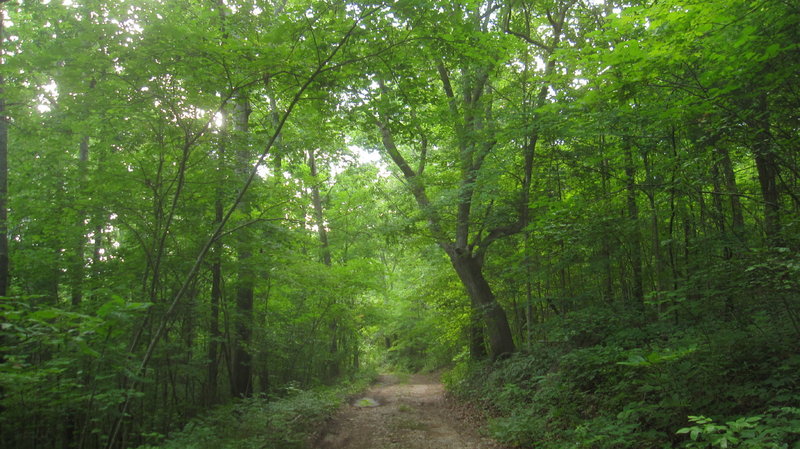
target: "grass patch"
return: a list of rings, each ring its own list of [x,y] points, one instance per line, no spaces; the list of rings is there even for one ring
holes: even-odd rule
[[[400,404],[398,407],[398,411],[405,413],[407,413],[413,411],[413,408],[406,404]]]
[[[427,423],[407,417],[403,417],[398,419],[395,425],[398,430],[410,431],[419,430],[425,430],[429,427]]]

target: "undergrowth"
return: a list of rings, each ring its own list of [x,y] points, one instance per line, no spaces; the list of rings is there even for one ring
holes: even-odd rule
[[[624,312],[597,308],[569,314],[549,324],[550,335],[559,335],[558,343],[540,343],[510,358],[496,362],[462,362],[443,377],[448,390],[462,398],[481,401],[495,415],[488,428],[493,437],[513,447],[553,449],[580,448],[604,449],[651,448],[737,448],[800,449],[800,351],[790,328],[777,328],[773,322],[768,333],[756,320],[746,324],[739,322],[717,322],[713,327],[706,321],[680,327],[666,319],[646,321]]]
[[[328,418],[338,409],[347,398],[365,389],[376,376],[375,372],[370,372],[334,387],[323,387],[307,390],[287,388],[286,395],[280,398],[247,398],[230,405],[220,406],[201,417],[192,420],[180,431],[172,434],[159,446],[145,445],[137,449],[302,449],[308,447],[310,435]]]

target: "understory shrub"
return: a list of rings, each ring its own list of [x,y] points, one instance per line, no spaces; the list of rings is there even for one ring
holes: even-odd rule
[[[786,339],[790,332],[763,332],[756,322],[701,322],[679,328],[666,319],[646,323],[620,315],[611,323],[592,325],[593,335],[561,329],[565,340],[558,343],[541,343],[524,352],[493,364],[470,362],[460,363],[444,377],[448,390],[456,395],[469,399],[478,398],[492,414],[488,429],[495,438],[513,447],[558,449],[567,448],[617,449],[634,448],[773,448],[800,449],[800,423],[797,406],[800,402],[800,355],[796,344]],[[569,326],[584,322],[591,313],[584,310],[575,317],[563,317],[560,322]]]
[[[222,406],[197,419],[193,420],[180,431],[169,436],[160,446],[142,446],[138,449],[246,449],[254,448],[267,449],[301,449],[307,447],[309,437],[343,402],[345,398],[362,390],[375,378],[375,373],[366,373],[355,379],[336,387],[324,387],[308,390],[289,389],[286,396],[277,399],[261,397],[244,399],[232,405]]]

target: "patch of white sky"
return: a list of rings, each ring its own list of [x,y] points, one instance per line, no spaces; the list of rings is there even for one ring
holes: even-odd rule
[[[256,169],[257,175],[263,179],[267,179],[273,175],[273,171],[264,163],[260,163]]]
[[[522,72],[526,69],[525,64],[522,60],[518,59],[512,59],[506,64],[510,67],[514,69],[518,72]],[[539,71],[544,71],[546,67],[545,61],[539,56],[534,56],[533,61],[534,67],[528,67],[529,71],[532,68]]]
[[[607,0],[589,0],[586,2],[590,5],[595,6],[600,6],[605,5],[606,1]],[[612,7],[612,12],[617,15],[621,13],[622,9],[619,7]]]
[[[375,165],[378,169],[377,177],[384,178],[388,178],[391,174],[380,152],[373,149],[368,149],[361,146],[350,143],[348,143],[347,148],[355,157],[359,164],[364,165]]]
[[[51,111],[59,96],[58,86],[55,81],[51,79],[48,83],[40,86],[41,92],[37,97],[37,110],[41,113],[46,113]]]
[[[230,1],[226,0],[223,0],[223,4],[234,14],[237,14],[241,8],[240,5],[235,2]],[[264,12],[257,4],[253,3],[248,6],[250,14],[257,16]]]

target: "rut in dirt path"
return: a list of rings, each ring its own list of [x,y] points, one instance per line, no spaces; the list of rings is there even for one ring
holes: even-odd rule
[[[474,425],[460,419],[444,398],[443,386],[434,375],[412,375],[408,381],[400,381],[396,376],[382,375],[375,384],[360,397],[344,407],[331,421],[314,445],[314,449],[500,449],[499,445],[491,440],[478,434]]]

